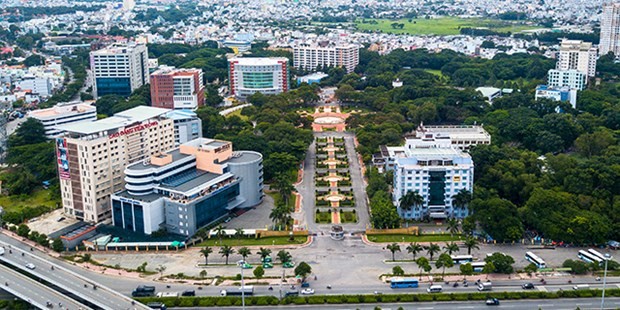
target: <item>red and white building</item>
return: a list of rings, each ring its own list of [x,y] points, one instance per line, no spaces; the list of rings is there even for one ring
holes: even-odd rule
[[[283,57],[262,58],[242,57],[238,57],[229,59],[229,70],[230,94],[242,100],[257,92],[267,95],[275,95],[281,93],[286,92],[290,89],[289,80],[288,59]]]
[[[204,96],[203,73],[201,69],[179,69],[167,66],[163,66],[158,70],[154,72],[150,75],[151,87],[150,85],[152,106],[157,107],[171,109],[187,109],[194,110],[204,104]]]

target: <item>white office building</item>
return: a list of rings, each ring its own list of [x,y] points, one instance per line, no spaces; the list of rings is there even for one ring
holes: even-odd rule
[[[601,18],[601,25],[599,49],[599,55],[605,55],[610,52],[613,52],[616,56],[620,55],[620,3],[608,3],[603,6],[603,10]]]
[[[94,92],[96,97],[112,94],[128,97],[133,91],[142,86],[149,83],[148,54],[146,45],[131,43],[129,44],[114,44],[108,47],[90,53],[90,65],[94,83]]]
[[[547,85],[554,87],[567,87],[571,89],[583,90],[585,88],[587,80],[587,75],[582,72],[573,69],[564,71],[562,70],[552,69],[548,71],[548,81]]]
[[[590,42],[584,42],[580,40],[569,40],[563,39],[560,45],[560,50],[558,56],[558,60],[556,64],[556,69],[561,71],[574,70],[580,71],[590,77],[594,77],[596,72],[597,50]]]
[[[95,102],[93,101],[89,103],[76,101],[74,102],[60,103],[51,108],[30,111],[27,116],[38,120],[44,125],[46,136],[49,138],[55,138],[61,136],[63,132],[58,126],[82,122],[95,121],[97,118],[97,111],[95,106],[90,104]]]
[[[166,118],[172,119],[174,123],[174,136],[175,146],[178,146],[189,141],[197,139],[202,137],[202,122],[195,112],[188,110],[174,110],[166,113]]]
[[[46,77],[25,76],[19,81],[15,82],[15,88],[18,90],[25,91],[30,90],[32,94],[37,95],[41,97],[48,97],[52,95],[53,85],[51,79]]]
[[[288,59],[283,57],[264,58],[242,57],[228,59],[229,65],[229,79],[231,96],[232,95],[242,100],[257,92],[267,95],[275,95],[280,93],[287,92],[290,88],[289,82]]]
[[[568,102],[571,104],[572,108],[576,108],[577,96],[577,90],[566,87],[553,87],[546,85],[540,85],[536,87],[535,96],[535,101],[542,98],[549,99],[556,101]]]
[[[359,46],[354,44],[342,44],[330,42],[313,42],[311,43],[301,43],[293,46],[293,51],[294,67],[307,70],[314,70],[318,67],[342,67],[346,69],[347,73],[352,73],[359,62]]]
[[[114,116],[92,122],[75,123],[59,126],[59,130],[65,131],[63,138],[56,138],[56,147],[63,211],[70,217],[94,223],[105,221],[111,219],[110,195],[124,189],[124,171],[127,165],[147,159],[152,155],[166,152],[174,147],[174,133],[173,120],[165,117],[168,109],[140,106],[115,114]]]
[[[452,146],[450,139],[446,137],[444,138],[431,134],[421,138],[407,139],[405,145],[394,149],[395,153],[394,164],[394,179],[393,202],[397,207],[398,213],[402,218],[420,220],[426,218],[434,219],[461,218],[467,217],[469,213],[466,206],[457,206],[453,204],[454,196],[462,191],[472,192],[473,188],[474,164],[470,155]],[[409,191],[416,191],[423,199],[422,205],[406,206],[400,205],[400,199]]]

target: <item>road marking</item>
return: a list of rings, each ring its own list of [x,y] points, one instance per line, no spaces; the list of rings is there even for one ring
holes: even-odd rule
[[[421,308],[418,308],[418,310],[431,310],[435,308],[433,307],[425,307]]]
[[[462,307],[458,307],[458,309],[474,309],[474,307],[470,306],[460,306]]]
[[[543,292],[547,292],[548,290],[547,291],[546,287],[542,286],[537,286],[538,290]]]
[[[591,306],[594,304],[590,303],[586,303],[588,304],[575,304],[578,306]]]

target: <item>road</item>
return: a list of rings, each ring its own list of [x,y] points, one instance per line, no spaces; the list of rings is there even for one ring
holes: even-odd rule
[[[23,250],[14,246],[11,249],[12,253],[7,250],[4,255],[0,257],[1,260],[23,270],[37,277],[73,293],[81,298],[105,309],[115,310],[126,309],[150,309],[144,305],[137,303],[134,306],[131,299],[98,283],[93,279],[89,279],[52,262],[46,257],[42,256],[38,253]],[[35,269],[30,269],[25,266],[30,263],[34,264]],[[8,249],[8,243],[0,242],[1,245]]]
[[[0,283],[2,283],[2,289],[10,293],[15,296],[27,301],[31,304],[42,309],[46,308],[46,303],[50,302],[57,306],[59,302],[63,305],[64,309],[70,310],[85,309],[90,309],[90,308],[56,291],[5,266],[0,265]]]
[[[600,309],[600,299],[590,298],[580,298],[578,299],[533,300],[511,300],[501,301],[499,306],[488,308],[492,309],[531,310],[533,309],[554,310],[573,310],[577,307],[582,310],[593,309]],[[400,308],[405,309],[428,310],[448,310],[471,309],[481,309],[486,308],[483,301],[464,301],[462,302],[429,302],[407,303],[390,303],[377,305],[384,310],[395,310]],[[291,305],[274,307],[278,309],[313,310],[316,309],[336,309],[345,310],[354,309],[367,310],[376,309],[377,304],[347,304],[343,305]],[[620,298],[607,298],[605,305],[605,309],[616,309],[620,307]],[[228,307],[224,309],[234,310],[243,309],[240,307]],[[245,309],[264,309],[264,307],[250,307]],[[193,310],[199,308],[189,308]]]

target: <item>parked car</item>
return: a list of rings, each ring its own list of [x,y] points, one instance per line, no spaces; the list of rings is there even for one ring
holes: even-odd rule
[[[243,269],[252,269],[253,267],[251,264],[247,263],[243,263],[242,266]]]
[[[499,305],[500,303],[500,301],[496,298],[490,298],[486,300],[486,305]]]
[[[526,284],[522,284],[522,288],[525,289],[534,289],[535,287],[533,283],[524,283]]]
[[[285,262],[283,265],[284,268],[293,268],[295,265],[295,263],[293,262]]]
[[[315,293],[314,289],[308,288],[304,288],[306,289],[301,290],[301,294],[304,295],[313,295]]]
[[[264,262],[262,265],[262,266],[264,269],[268,269],[273,268],[273,264],[269,262]]]

